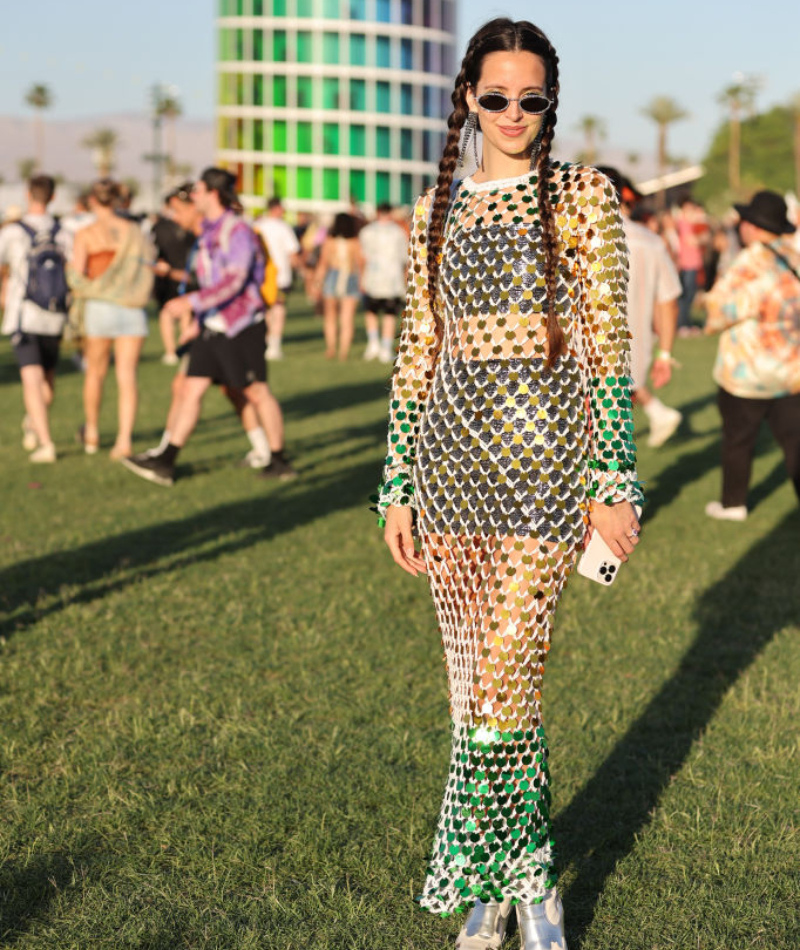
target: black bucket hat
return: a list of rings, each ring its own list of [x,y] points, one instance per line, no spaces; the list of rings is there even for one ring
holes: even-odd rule
[[[762,190],[754,195],[749,204],[733,204],[741,219],[773,234],[790,234],[795,232],[796,228],[788,219],[786,202],[778,193],[767,190]]]

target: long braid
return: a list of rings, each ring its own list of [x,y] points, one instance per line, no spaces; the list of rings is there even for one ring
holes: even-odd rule
[[[547,38],[541,35],[548,48],[547,62],[548,94],[553,104],[544,117],[544,128],[537,165],[539,177],[539,205],[542,227],[542,237],[545,254],[545,281],[548,312],[547,317],[548,367],[552,368],[557,358],[566,352],[566,339],[558,319],[556,307],[559,248],[550,188],[551,169],[550,154],[557,118],[558,96],[559,91],[558,56]]]

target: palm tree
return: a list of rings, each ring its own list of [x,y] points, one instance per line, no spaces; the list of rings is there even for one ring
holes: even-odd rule
[[[670,124],[685,118],[690,114],[671,98],[666,96],[656,96],[642,110],[642,114],[654,121],[658,128],[657,151],[659,174],[660,178],[665,174],[668,160],[667,139],[667,131]],[[663,188],[658,192],[658,204],[662,209],[665,204],[665,194]]]
[[[794,152],[795,174],[795,191],[796,195],[800,196],[800,92],[794,94],[790,102],[790,107],[793,117],[793,132]]]
[[[602,118],[592,115],[585,115],[579,121],[577,126],[583,133],[585,141],[585,146],[581,157],[582,161],[589,165],[595,164],[597,160],[597,141],[606,139],[606,124]]]
[[[34,132],[36,169],[42,171],[44,156],[44,125],[42,117],[42,112],[51,106],[53,99],[49,87],[44,84],[33,84],[25,95],[25,103],[34,109]]]
[[[17,168],[20,181],[27,182],[34,173],[37,167],[36,159],[31,157],[19,159],[17,163]]]
[[[82,140],[81,145],[92,150],[92,159],[100,178],[109,177],[115,165],[115,150],[118,144],[118,133],[111,128],[103,127],[97,129]]]
[[[175,175],[176,153],[176,121],[182,114],[182,105],[177,96],[169,92],[159,93],[155,105],[156,114],[161,118],[167,121],[167,171],[169,175]]]
[[[718,101],[729,109],[729,149],[728,170],[729,186],[734,195],[738,194],[741,184],[741,122],[743,114],[751,112],[754,106],[757,89],[756,81],[751,77],[737,75],[732,83],[722,90],[718,97]]]

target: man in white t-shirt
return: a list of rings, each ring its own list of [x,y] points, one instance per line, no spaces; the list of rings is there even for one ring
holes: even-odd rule
[[[678,300],[681,294],[681,283],[664,241],[647,228],[631,220],[630,213],[638,194],[630,182],[614,168],[600,167],[600,171],[607,175],[617,191],[629,253],[628,321],[631,332],[631,371],[634,400],[641,405],[650,423],[648,443],[651,447],[661,446],[676,432],[682,420],[682,413],[663,404],[647,387],[647,371],[650,366],[650,379],[654,388],[660,388],[671,380],[673,361],[671,351],[678,320]],[[658,350],[653,361],[653,349],[657,341]]]
[[[19,221],[5,226],[0,233],[0,268],[7,274],[2,333],[10,336],[20,370],[26,414],[23,420],[23,447],[30,452],[30,461],[38,463],[53,463],[57,458],[49,427],[48,408],[53,398],[55,372],[62,333],[66,322],[67,292],[64,268],[71,251],[71,237],[46,210],[55,192],[55,181],[47,175],[36,175],[28,182],[28,209]]]
[[[286,299],[292,285],[292,268],[299,265],[301,258],[301,248],[297,236],[289,224],[283,219],[284,209],[280,198],[274,197],[269,200],[267,207],[267,214],[260,217],[254,222],[254,228],[263,238],[271,258],[277,269],[278,296],[276,301],[270,309],[267,316],[268,338],[267,359],[282,359],[282,340],[286,316]]]
[[[408,235],[392,218],[392,205],[383,202],[377,208],[377,219],[360,230],[359,238],[365,262],[361,288],[365,295],[365,322],[368,341],[364,356],[365,360],[377,359],[384,363],[393,363],[394,356],[395,320],[402,308],[405,293]],[[379,337],[379,314],[383,314],[381,332]]]

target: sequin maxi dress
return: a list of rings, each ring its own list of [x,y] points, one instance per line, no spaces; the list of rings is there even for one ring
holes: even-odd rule
[[[443,916],[473,904],[476,898],[537,901],[555,882],[549,812],[548,753],[541,713],[542,678],[556,604],[583,540],[589,498],[608,503],[642,497],[635,472],[629,381],[629,333],[626,320],[627,249],[614,193],[607,179],[592,169],[571,165],[551,165],[550,187],[560,245],[557,308],[570,351],[550,369],[546,367],[545,286],[536,174],[478,185],[466,178],[456,190],[446,226],[440,277],[445,330],[439,351],[427,294],[426,238],[431,192],[417,201],[412,226],[408,297],[391,398],[388,457],[377,504],[381,516],[389,505],[412,505],[446,653],[453,735],[450,770],[421,905]]]

